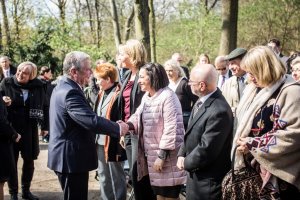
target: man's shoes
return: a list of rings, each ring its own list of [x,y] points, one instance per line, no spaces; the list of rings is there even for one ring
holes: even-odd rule
[[[22,197],[23,199],[32,200],[39,200],[39,198],[31,193],[32,192],[28,191],[24,193],[23,192]]]
[[[10,199],[11,200],[18,200],[18,194],[11,194]]]

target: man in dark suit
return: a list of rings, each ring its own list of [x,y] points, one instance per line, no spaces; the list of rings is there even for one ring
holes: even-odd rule
[[[230,152],[232,140],[233,117],[230,107],[216,85],[218,75],[216,70],[212,64],[203,64],[195,67],[191,73],[190,83],[192,92],[199,97],[199,98],[193,108],[184,139],[184,142],[178,154],[178,160],[177,164],[178,168],[183,169],[189,172],[188,174],[186,188],[187,200],[196,200],[194,199],[208,200],[221,199],[221,183],[223,178],[230,168]]]
[[[0,72],[0,83],[2,80],[3,79],[7,77],[10,77],[14,75],[15,75],[15,74],[17,70],[16,68],[12,66],[10,61],[9,57],[5,56],[0,56],[0,65],[2,69],[2,75]]]
[[[89,171],[96,169],[98,164],[95,142],[95,133],[106,134],[119,139],[120,133],[125,134],[128,130],[128,126],[124,123],[119,123],[112,122],[104,118],[96,116],[85,97],[81,88],[88,83],[91,72],[91,64],[89,55],[82,52],[75,51],[67,54],[63,64],[63,71],[64,75],[59,81],[57,85],[53,91],[50,103],[50,129],[51,135],[48,148],[48,167],[53,170],[57,175],[64,194],[64,199],[73,200],[86,200],[88,196],[88,183]]]

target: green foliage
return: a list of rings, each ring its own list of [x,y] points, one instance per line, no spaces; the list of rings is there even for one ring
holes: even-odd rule
[[[247,1],[245,0],[240,2],[240,8],[238,28],[239,32],[238,35],[238,39],[240,46],[247,47],[251,47],[257,45],[265,45],[270,38],[276,37],[281,41],[283,49],[287,55],[289,51],[299,49],[299,39],[300,17],[300,0],[259,0]]]
[[[183,54],[185,58],[185,62],[192,66],[194,66],[198,60],[198,56],[202,53],[207,53],[211,59],[217,55],[219,46],[219,39],[221,31],[221,20],[220,16],[213,12],[206,14],[205,9],[200,9],[187,3],[181,5],[179,11],[180,15],[178,18],[158,26],[161,27],[157,32],[157,50],[158,54],[157,57],[159,62],[164,63],[168,59],[170,59],[171,55],[176,52],[179,52]]]

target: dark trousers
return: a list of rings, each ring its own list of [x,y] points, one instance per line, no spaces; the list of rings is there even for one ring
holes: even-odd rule
[[[21,180],[22,190],[26,192],[29,191],[34,172],[34,160],[26,158],[23,158],[23,162]],[[13,169],[8,181],[9,191],[10,194],[17,194],[18,192],[18,175],[17,164],[19,156],[19,152],[20,152],[18,145],[14,145],[14,152],[15,164],[14,169]]]
[[[64,200],[87,200],[88,198],[88,186],[89,172],[77,173],[65,173],[55,172],[58,177],[64,196]]]

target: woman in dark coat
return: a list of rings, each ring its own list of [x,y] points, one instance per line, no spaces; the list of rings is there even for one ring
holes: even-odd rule
[[[189,118],[194,104],[197,100],[198,96],[194,95],[191,90],[190,85],[188,85],[188,81],[186,77],[185,76],[183,69],[181,67],[179,62],[175,60],[169,59],[171,60],[166,61],[164,65],[165,70],[167,74],[169,81],[169,88],[171,88],[176,94],[181,104],[183,116],[183,120],[185,129],[186,130],[188,123]]]
[[[14,129],[20,134],[22,138],[19,143],[13,145],[15,161],[16,167],[20,151],[23,159],[23,167],[21,184],[22,186],[22,198],[27,199],[39,199],[31,193],[29,189],[33,177],[34,169],[34,160],[37,159],[39,152],[38,124],[40,124],[42,132],[43,133],[47,132],[48,128],[48,107],[46,99],[46,88],[42,82],[36,78],[37,72],[37,68],[35,64],[30,62],[24,62],[19,65],[15,76],[6,78],[1,82],[0,89],[3,95],[10,97],[12,101],[10,106],[7,108],[8,112],[8,119]],[[9,191],[11,195],[11,199],[18,199],[18,183],[17,166],[8,181]]]
[[[7,120],[7,111],[3,99],[7,99],[8,101],[8,97],[2,97],[1,92],[0,95],[0,160],[2,161],[0,167],[0,200],[4,200],[4,194],[3,190],[4,184],[8,179],[10,175],[11,171],[11,169],[13,169],[15,165],[13,153],[13,148],[12,146],[14,141],[18,142],[20,138],[20,135],[12,128]]]

